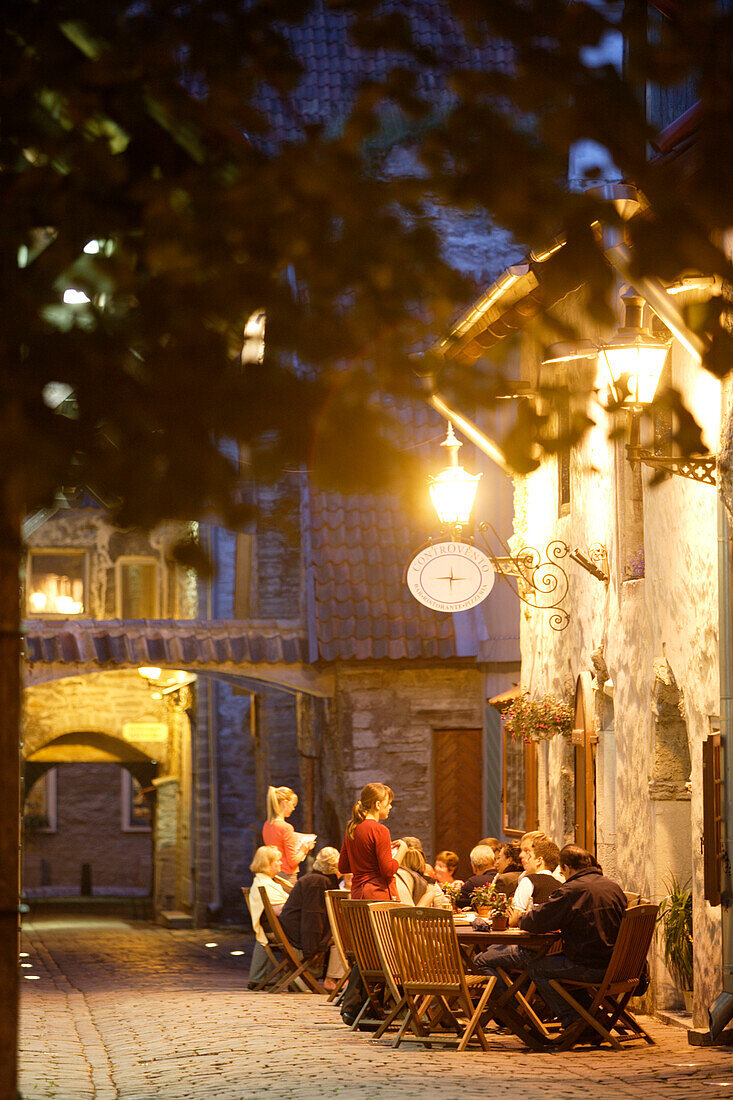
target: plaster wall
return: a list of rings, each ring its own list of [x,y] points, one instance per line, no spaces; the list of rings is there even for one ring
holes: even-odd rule
[[[193,572],[174,565],[170,555],[176,542],[191,531],[193,524],[162,523],[150,532],[132,530],[120,531],[107,521],[105,512],[101,508],[87,507],[78,509],[63,509],[50,518],[27,537],[28,549],[73,549],[85,551],[87,576],[85,618],[108,620],[118,617],[115,562],[121,557],[140,557],[156,559],[158,566],[158,618],[183,618],[196,617],[196,584]],[[48,618],[44,614],[30,618]]]
[[[625,581],[621,561],[623,480],[625,457],[621,444],[608,441],[606,416],[598,407],[591,414],[598,422],[571,456],[571,507],[568,515],[558,516],[557,460],[546,460],[537,472],[516,484],[516,544],[528,543],[542,549],[551,538],[562,538],[571,548],[599,542],[607,546],[611,577],[607,587],[568,560],[570,626],[559,634],[550,629],[546,617],[535,611],[522,614],[522,683],[535,693],[548,689],[561,694],[582,670],[597,671],[599,657],[605,666],[596,701],[598,743],[596,751],[597,841],[604,868],[626,886],[658,901],[666,892],[664,881],[671,872],[694,882],[695,1023],[702,1022],[704,1008],[719,991],[718,913],[703,902],[700,842],[702,828],[701,745],[719,708],[716,513],[716,488],[675,476],[651,487],[652,472],[645,468],[643,501],[645,578]],[[656,783],[657,741],[665,732],[654,720],[655,662],[665,662],[681,692],[681,715],[688,737],[691,768],[689,788],[676,776],[666,788]],[[558,839],[568,840],[572,822],[571,748],[556,739],[540,752],[540,825]],[[712,451],[718,449],[720,403],[719,386],[674,345],[670,381],[684,393]],[[658,964],[656,985],[659,1004],[671,1000],[671,989]]]

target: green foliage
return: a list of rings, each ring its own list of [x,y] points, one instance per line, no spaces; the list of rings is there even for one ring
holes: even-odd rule
[[[488,907],[492,915],[500,916],[504,916],[508,914],[512,904],[505,893],[497,892],[492,881],[491,884],[477,887],[473,892],[471,896],[471,900],[474,908],[483,907]]]
[[[680,990],[691,990],[693,985],[693,937],[692,914],[692,894],[690,883],[683,884],[674,874],[664,883],[668,893],[661,903],[657,919],[658,927],[662,935],[664,946],[664,961],[676,984]]]
[[[528,691],[523,691],[508,707],[504,716],[504,729],[514,740],[548,740],[559,734],[568,734],[573,730],[574,715],[573,708],[568,701],[548,692],[536,697],[531,696]]]
[[[588,288],[586,309],[597,324],[609,322],[615,282],[591,223],[616,216],[593,195],[567,188],[567,152],[577,139],[591,138],[608,148],[623,178],[635,181],[650,201],[649,213],[628,225],[636,272],[672,278],[696,269],[730,282],[733,272],[714,235],[732,221],[733,118],[719,107],[731,97],[727,50],[733,15],[708,4],[680,5],[651,42],[629,21],[627,72],[586,60],[613,25],[616,6],[526,0],[446,1],[441,10],[462,24],[468,43],[505,42],[502,65],[491,73],[471,50],[427,50],[415,29],[426,5],[408,0],[402,14],[383,15],[376,0],[345,0],[331,9],[334,18],[351,13],[354,41],[393,52],[383,79],[366,81],[338,116],[307,123],[295,91],[302,72],[287,35],[320,8],[306,0],[197,0],[173,7],[158,0],[125,7],[84,0],[49,6],[30,0],[7,0],[1,41],[0,258],[2,269],[0,382],[6,411],[0,431],[0,459],[28,509],[50,502],[59,486],[88,485],[124,525],[216,513],[234,528],[248,517],[238,502],[238,471],[215,444],[225,437],[249,448],[252,476],[265,479],[306,463],[325,485],[389,489],[420,478],[383,396],[412,394],[414,349],[432,347],[475,291],[445,263],[429,212],[438,204],[491,217],[519,240],[517,256],[562,234],[568,243],[548,269],[549,289],[569,274]],[[701,105],[695,163],[672,179],[646,157],[653,132],[644,117],[643,81],[675,86],[694,80]],[[472,370],[441,360],[439,385],[465,408],[491,406],[506,387],[501,365]],[[532,469],[540,453],[563,445],[529,402],[507,446],[516,469]],[[707,365],[726,374],[733,358],[722,296],[687,318],[710,345]],[[238,360],[246,318],[263,309],[267,317],[265,359],[243,367]],[[698,427],[671,391],[680,448],[696,446]],[[274,131],[262,88],[301,132],[297,140]],[[74,397],[54,411],[44,402],[45,387],[58,381],[70,387]],[[588,428],[588,419],[576,413],[568,431],[574,439]],[[568,336],[568,325],[548,311],[546,328]],[[61,301],[68,287],[87,294],[85,305]],[[400,172],[388,169],[394,152],[404,154]],[[97,254],[83,252],[89,241],[102,242]]]

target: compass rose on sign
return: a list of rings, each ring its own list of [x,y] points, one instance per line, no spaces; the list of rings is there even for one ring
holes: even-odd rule
[[[415,598],[424,605],[434,610],[454,612],[468,609],[483,601],[493,588],[495,573],[491,559],[487,553],[472,543],[442,540],[425,546],[414,556],[407,568],[406,579],[409,588]]]

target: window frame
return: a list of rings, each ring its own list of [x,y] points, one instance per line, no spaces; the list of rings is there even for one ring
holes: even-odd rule
[[[149,824],[135,824],[132,814],[132,801],[134,790],[133,781],[135,776],[126,768],[121,766],[120,785],[121,817],[121,832],[126,833],[139,833],[148,834],[152,833],[153,827],[152,819]]]
[[[519,839],[526,832],[537,829],[539,820],[538,785],[538,759],[536,742],[531,741],[523,743],[524,753],[524,777],[525,817],[524,826],[520,828],[508,825],[506,801],[505,794],[507,787],[507,742],[513,739],[507,734],[502,720],[502,827],[504,835],[510,839]]]
[[[115,560],[115,608],[116,618],[127,621],[122,612],[122,571],[125,566],[134,565],[153,565],[155,573],[154,594],[154,613],[150,616],[143,616],[143,618],[156,619],[161,618],[161,608],[163,604],[163,595],[164,573],[161,569],[159,559],[151,555],[122,555]]]

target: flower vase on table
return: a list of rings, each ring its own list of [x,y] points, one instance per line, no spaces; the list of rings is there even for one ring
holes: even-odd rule
[[[508,917],[495,914],[492,914],[491,919],[491,923],[492,931],[505,931],[508,927]]]

